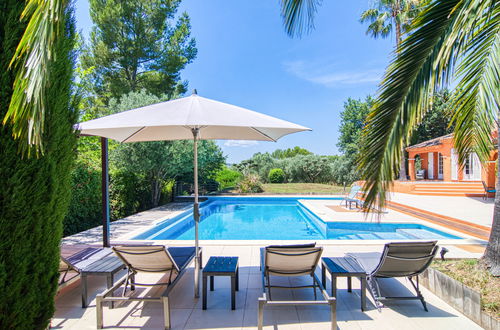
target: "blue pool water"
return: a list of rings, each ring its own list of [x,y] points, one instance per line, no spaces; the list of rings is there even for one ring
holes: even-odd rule
[[[360,240],[386,239],[390,240],[429,239],[459,239],[461,238],[423,225],[407,223],[344,222],[333,222],[325,223],[295,198],[211,198],[200,207],[201,217],[199,228],[199,236],[201,240],[314,240],[337,239],[350,240],[355,239]],[[176,217],[164,221],[134,238],[135,239],[164,240],[174,239],[179,240],[194,240],[194,222],[191,210]]]

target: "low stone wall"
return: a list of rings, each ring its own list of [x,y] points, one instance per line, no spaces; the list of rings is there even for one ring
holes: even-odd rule
[[[481,309],[481,294],[458,281],[439,271],[429,267],[420,277],[420,283],[446,302],[485,329],[492,330],[500,330],[500,321],[485,313]]]

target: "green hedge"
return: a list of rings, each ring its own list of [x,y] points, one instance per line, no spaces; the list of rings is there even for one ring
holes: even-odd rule
[[[100,225],[101,221],[101,170],[89,165],[82,161],[78,161],[71,174],[72,195],[68,213],[64,220],[64,236],[69,236]],[[110,174],[110,217],[112,221],[152,208],[151,201],[151,192],[149,181],[140,175],[131,171],[113,170]],[[175,181],[171,180],[163,182],[160,205],[165,204],[172,201],[172,192]]]
[[[91,228],[101,225],[101,172],[90,166],[84,162],[77,162],[77,163],[71,174],[71,180],[72,192],[70,206],[67,215],[64,220],[64,236],[68,236],[82,231]]]
[[[110,205],[111,219],[116,220],[149,208],[150,194],[146,179],[130,171],[125,171],[117,170],[110,173]]]
[[[68,207],[70,196],[70,172],[73,161],[76,139],[71,127],[76,121],[76,113],[70,105],[71,83],[74,60],[73,56],[74,24],[73,20],[61,20],[59,24],[65,24],[67,31],[57,39],[57,49],[52,55],[56,60],[48,67],[49,83],[45,96],[46,107],[43,139],[45,150],[44,154],[38,158],[23,158],[18,152],[20,144],[12,139],[12,132],[9,125],[0,128],[0,293],[0,329],[46,329],[54,311],[54,299],[58,282],[59,246],[62,233],[62,222]],[[1,5],[0,26],[0,118],[4,118],[12,92],[11,88],[15,71],[8,68],[11,58],[25,27],[19,20],[25,1],[13,0],[4,0]]]

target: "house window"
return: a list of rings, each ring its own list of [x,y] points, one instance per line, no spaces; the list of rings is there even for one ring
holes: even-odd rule
[[[440,152],[438,155],[438,174],[442,175],[443,173],[443,156]]]
[[[471,158],[469,155],[467,158],[466,156],[465,165],[465,174],[471,174],[471,167],[472,165]]]

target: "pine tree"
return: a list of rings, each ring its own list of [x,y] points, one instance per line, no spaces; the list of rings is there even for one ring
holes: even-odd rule
[[[190,22],[188,14],[182,13],[176,21],[175,16],[181,0],[130,0],[126,1],[116,0],[90,0],[90,14],[94,25],[91,32],[90,45],[81,58],[83,68],[91,70],[90,78],[95,89],[95,94],[107,100],[112,97],[118,98],[122,95],[132,92],[138,92],[143,89],[157,96],[165,95],[169,98],[176,94],[183,94],[186,90],[186,84],[180,81],[180,71],[196,57],[197,50],[195,40],[190,37]]]

